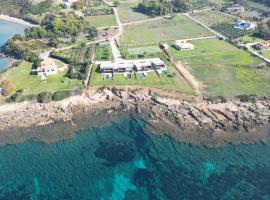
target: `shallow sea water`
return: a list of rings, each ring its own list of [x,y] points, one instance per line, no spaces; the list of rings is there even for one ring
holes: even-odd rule
[[[0,20],[0,48],[5,44],[7,40],[11,38],[16,34],[23,34],[26,27],[26,26],[19,24],[6,21],[2,20]],[[0,71],[12,65],[12,63],[13,63],[11,59],[4,57],[0,57]]]
[[[141,121],[131,118],[118,123],[113,123],[107,127],[81,132],[74,139],[57,142],[53,144],[43,144],[36,141],[29,141],[19,144],[0,147],[0,200],[27,199],[71,199],[124,200],[148,200],[213,199],[270,199],[270,146],[261,143],[246,145],[226,145],[225,147],[209,148],[180,143],[167,136],[159,136],[145,132],[144,125]]]

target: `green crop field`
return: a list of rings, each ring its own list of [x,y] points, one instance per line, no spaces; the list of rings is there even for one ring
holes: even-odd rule
[[[198,80],[202,83],[205,96],[223,96],[229,98],[244,94],[253,94],[270,96],[270,68],[267,66],[261,69],[255,67],[264,62],[249,53],[242,50],[243,51],[235,52],[219,53],[205,56],[205,55],[190,57],[182,58],[181,61],[185,63],[185,65],[194,76]]]
[[[121,45],[141,45],[149,43],[157,43],[161,41],[165,41],[181,39],[185,39],[199,37],[209,36],[213,36],[213,34],[203,27],[186,16],[177,16],[171,19],[160,19],[143,23],[128,25],[124,27],[124,31],[121,38]]]
[[[173,67],[169,66],[168,68],[168,72],[169,76],[168,77],[160,76],[155,72],[148,72],[148,73],[145,79],[141,79],[139,74],[137,73],[136,73],[132,75],[132,79],[126,79],[123,74],[119,74],[115,75],[114,76],[113,80],[103,80],[103,76],[102,74],[98,72],[98,65],[96,65],[92,73],[90,83],[91,86],[104,86],[111,85],[109,86],[116,85],[127,85],[142,86],[151,87],[159,89],[163,89],[169,91],[174,91],[194,95],[194,91],[192,89],[179,73],[177,73]]]
[[[114,16],[115,15],[100,15],[96,16],[88,16],[86,17],[86,21],[88,21],[90,25],[96,27],[96,28],[105,27],[115,26],[117,25],[116,20]]]
[[[171,46],[167,50],[168,53],[176,60],[178,60],[185,57],[192,57],[200,55],[205,55],[221,53],[228,52],[240,51],[241,50],[237,48],[229,43],[222,40],[218,40],[217,38],[213,38],[209,39],[206,39],[189,41],[194,45],[194,49],[190,50],[181,51],[177,50],[173,47],[173,43],[170,43]]]
[[[82,81],[76,80],[72,80],[65,77],[66,73],[64,72],[60,72],[59,71],[57,75],[47,76],[49,77],[45,80],[41,80],[41,78],[35,75],[30,75],[31,70],[32,68],[32,64],[27,62],[23,62],[17,67],[16,67],[9,69],[5,74],[1,74],[5,77],[3,78],[13,82],[16,88],[15,88],[14,92],[18,90],[23,89],[23,94],[25,95],[38,94],[45,91],[51,92],[55,91],[59,91],[63,90],[70,89],[82,88],[83,86]]]
[[[28,40],[30,41],[26,41],[20,42],[22,41],[17,41],[16,44],[22,49],[28,49],[32,51],[36,51],[41,50],[48,49],[49,47],[44,41],[40,40]]]
[[[137,21],[148,19],[150,18],[146,15],[142,13],[137,12],[134,10],[137,6],[140,1],[129,2],[125,2],[121,1],[121,2],[117,9],[119,14],[120,20],[123,23],[127,23]]]
[[[95,57],[96,55],[96,60],[101,61],[106,61],[113,60],[112,50],[111,49],[110,45],[97,45],[96,48],[96,52]]]

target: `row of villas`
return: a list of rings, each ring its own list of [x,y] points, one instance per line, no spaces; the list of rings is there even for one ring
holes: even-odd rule
[[[114,61],[102,62],[99,69],[101,73],[126,73],[134,71],[143,72],[152,71],[165,70],[166,68],[166,66],[164,62],[159,58],[154,58],[152,59],[148,59],[128,60],[122,60]]]

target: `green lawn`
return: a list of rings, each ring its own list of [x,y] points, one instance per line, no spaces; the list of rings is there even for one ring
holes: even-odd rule
[[[92,86],[106,86],[111,85],[109,86],[116,85],[129,85],[153,87],[153,88],[162,89],[169,91],[175,91],[183,93],[186,93],[194,95],[194,93],[192,89],[183,78],[183,77],[178,74],[175,70],[175,69],[170,66],[168,68],[168,73],[172,76],[170,77],[166,77],[160,76],[155,72],[149,72],[144,80],[140,78],[140,74],[136,73],[136,78],[134,74],[132,78],[132,79],[127,80],[124,76],[123,74],[119,74],[115,75],[114,76],[113,80],[103,80],[103,75],[98,72],[98,68],[97,64],[93,70],[90,82],[91,87]]]
[[[270,59],[270,50],[267,50],[263,51],[263,56],[269,59]]]
[[[146,43],[157,43],[161,41],[165,41],[181,39],[185,39],[198,37],[209,36],[213,36],[213,34],[203,27],[192,20],[186,16],[177,16],[171,19],[160,19],[143,23],[129,25],[125,26],[121,39],[121,45],[136,45]]]
[[[222,96],[230,98],[239,95],[245,94],[270,95],[270,67],[265,67],[261,69],[256,68],[255,65],[262,63],[262,60],[258,59],[247,52],[242,50],[243,51],[235,52],[221,53],[204,56],[187,57],[181,59],[186,65],[190,72],[201,82],[204,87],[204,96]]]
[[[218,40],[217,38],[210,38],[212,39],[207,39],[188,41],[194,45],[194,49],[190,50],[181,51],[177,50],[172,46],[173,44],[174,43],[170,43],[171,46],[170,47],[167,51],[175,60],[178,60],[184,57],[189,57],[201,55],[208,55],[214,53],[220,53],[227,52],[240,51],[239,49],[229,43],[222,40]]]
[[[105,27],[115,26],[117,25],[116,20],[114,16],[115,15],[100,15],[96,16],[90,16],[86,17],[86,21],[88,21],[90,25],[96,27],[96,28]]]
[[[113,60],[113,57],[111,48],[109,44],[107,45],[97,45],[96,48],[96,60],[101,61],[106,61]]]
[[[161,51],[161,49],[157,46],[141,46],[139,47],[120,47],[120,51],[123,58],[128,59],[132,59],[149,58],[160,57]]]
[[[135,11],[134,8],[136,8],[138,4],[141,1],[137,1],[133,2],[120,2],[120,4],[117,9],[118,11],[119,17],[121,22],[123,23],[127,23],[137,21],[148,19],[149,17],[146,15]]]
[[[21,89],[24,89],[24,95],[38,94],[38,93],[46,91],[57,91],[76,88],[83,88],[82,81],[74,80],[69,79],[65,77],[65,72],[60,72],[56,75],[49,76],[47,80],[41,80],[41,78],[35,75],[30,75],[30,73],[32,68],[32,64],[27,62],[23,62],[22,64],[7,71],[7,73],[2,75],[7,79],[10,80],[15,84],[16,88],[14,92]]]

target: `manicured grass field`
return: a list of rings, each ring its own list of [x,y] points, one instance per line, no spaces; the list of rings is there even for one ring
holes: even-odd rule
[[[116,20],[114,16],[115,15],[100,15],[96,16],[90,16],[86,17],[86,21],[88,21],[90,25],[96,27],[96,28],[105,27],[115,26],[117,25]]]
[[[32,68],[32,64],[27,62],[23,62],[22,64],[17,67],[12,68],[6,72],[5,77],[5,79],[10,80],[14,83],[16,87],[14,91],[14,92],[18,90],[23,89],[23,94],[25,95],[38,94],[41,92],[48,91],[54,92],[52,91],[57,91],[69,89],[82,88],[83,86],[82,81],[76,80],[72,80],[65,77],[66,72],[60,72],[56,75],[49,76],[47,80],[41,80],[41,78],[35,75],[30,75],[31,70]]]
[[[213,34],[203,27],[192,20],[186,16],[177,16],[171,19],[160,19],[143,23],[128,25],[124,27],[124,31],[121,40],[121,45],[134,45],[139,44],[143,45],[143,43],[157,43],[161,41],[166,41],[180,39],[185,39],[199,37],[208,36],[212,36]]]
[[[200,56],[185,58],[180,59],[186,64],[186,66],[195,77],[201,82],[204,87],[204,96],[223,96],[229,98],[244,94],[253,94],[270,96],[270,68],[267,66],[261,69],[254,67],[257,65],[263,62],[263,61],[253,56],[247,52],[242,50],[243,51],[235,52],[221,53],[204,56]]]
[[[169,49],[167,49],[167,52],[176,60],[178,60],[184,57],[189,57],[201,55],[208,55],[214,53],[222,53],[227,52],[240,51],[239,49],[229,43],[222,40],[218,40],[217,38],[213,38],[209,39],[206,39],[189,41],[190,44],[191,42],[194,46],[194,48],[195,49],[182,51],[176,50],[173,46],[174,43],[169,44],[171,45]]]
[[[106,61],[113,60],[112,50],[111,49],[110,45],[97,45],[96,48],[96,60],[101,61]]]
[[[98,68],[97,64],[93,70],[90,82],[91,87],[92,86],[100,86],[125,85],[144,86],[151,87],[159,89],[163,89],[169,91],[173,91],[185,93],[189,94],[194,95],[194,91],[192,89],[183,78],[183,77],[178,74],[173,67],[169,66],[168,69],[168,74],[172,77],[157,76],[159,75],[155,72],[148,72],[148,73],[145,79],[142,79],[138,73],[136,73],[136,78],[134,74],[131,79],[126,79],[123,74],[119,74],[115,75],[114,76],[113,80],[103,80],[103,76],[102,74],[98,72]]]
[[[142,13],[137,12],[134,10],[137,6],[140,1],[129,2],[125,2],[121,1],[121,2],[117,9],[118,9],[118,13],[120,18],[120,21],[123,23],[127,23],[137,21],[144,20],[149,18],[148,16]]]
[[[161,49],[157,46],[142,46],[138,47],[121,47],[120,50],[121,53],[123,58],[130,59],[150,58],[156,57],[160,57],[161,51]]]

